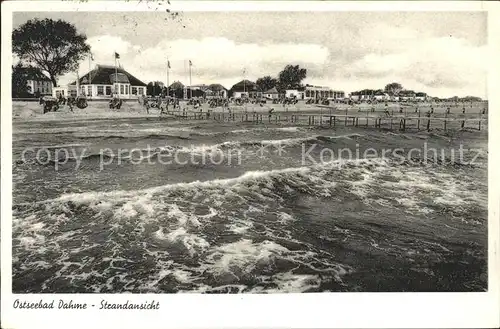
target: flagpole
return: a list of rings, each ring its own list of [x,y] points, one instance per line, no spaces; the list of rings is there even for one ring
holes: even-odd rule
[[[117,54],[115,50],[114,54],[115,62],[115,85],[116,89],[115,92],[118,96],[118,98],[120,98],[119,93],[119,87],[117,83]]]
[[[91,82],[91,73],[90,75],[91,67],[91,58],[89,55],[89,85]]]
[[[247,96],[246,95],[246,80],[245,82],[246,74],[246,68],[244,68],[243,71],[243,88],[244,86],[243,95]],[[247,111],[247,107],[246,102],[244,102],[245,112],[246,113]],[[243,96],[242,99],[243,101]],[[247,98],[246,96],[245,98]]]
[[[78,74],[79,66],[76,71],[76,90],[77,88],[76,93],[77,98],[80,94],[80,90],[79,77],[79,72]]]
[[[169,68],[170,64],[167,56],[167,81],[166,79],[167,87],[167,98],[169,95]]]
[[[188,97],[187,88],[188,87],[184,85],[184,89],[183,98],[187,99]],[[186,73],[185,70],[185,65],[186,63],[184,59],[184,73]]]
[[[190,59],[189,61],[189,75],[190,91],[190,98],[192,98],[192,89],[191,74],[191,68],[192,64]]]

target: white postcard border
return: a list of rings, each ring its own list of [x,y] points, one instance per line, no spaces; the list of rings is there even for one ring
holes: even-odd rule
[[[12,295],[12,246],[11,242],[12,190],[12,103],[10,97],[12,11],[129,11],[156,10],[209,11],[229,10],[304,11],[334,10],[379,11],[488,11],[489,62],[491,67],[488,78],[489,126],[496,127],[500,122],[500,99],[498,91],[500,87],[500,6],[496,3],[459,1],[455,2],[237,2],[179,2],[173,0],[171,6],[161,7],[155,1],[103,2],[15,1],[2,3],[2,54],[1,143],[1,212],[2,216],[1,239],[2,290],[1,303],[2,328],[217,328],[278,328],[299,327],[303,328],[418,327],[453,327],[457,328],[494,327],[499,325],[499,199],[499,129],[489,129],[489,233],[489,290],[483,293],[341,293],[244,295],[154,294],[116,294],[112,295],[96,294],[30,294]],[[11,308],[15,298],[34,301],[63,299],[97,305],[89,310],[81,311],[53,310],[21,310]],[[128,300],[138,302],[155,300],[161,303],[160,311],[105,311],[97,309],[102,299],[122,303]]]

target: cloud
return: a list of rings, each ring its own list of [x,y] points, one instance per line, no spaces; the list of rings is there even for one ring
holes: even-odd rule
[[[397,81],[404,82],[413,88],[417,86],[427,91],[435,89],[461,89],[469,91],[469,93],[484,94],[487,68],[485,65],[487,52],[486,46],[473,46],[462,39],[450,37],[448,38],[432,38],[420,40],[415,40],[406,45],[405,49],[393,53],[380,55],[373,53],[367,54],[361,59],[354,62],[348,70],[344,71],[344,76],[359,79],[377,79],[385,77],[390,81]]]
[[[179,80],[184,83],[189,83],[188,59],[192,60],[192,83],[221,83],[228,87],[243,78],[243,69],[246,69],[246,78],[254,80],[265,75],[275,76],[288,64],[297,64],[308,69],[307,83],[321,84],[349,92],[365,88],[383,88],[387,83],[395,81],[402,83],[408,89],[420,90],[436,96],[469,95],[486,96],[486,46],[457,37],[436,37],[427,32],[383,23],[372,26],[361,26],[352,30],[349,36],[342,32],[330,34],[331,40],[324,43],[262,41],[244,42],[224,37],[208,37],[201,39],[163,39],[150,47],[142,42],[132,42],[119,36],[108,34],[90,37],[88,41],[91,46],[96,63],[114,64],[113,51],[120,53],[120,63],[130,72],[145,82],[157,80],[166,81],[166,58],[171,62],[170,81]],[[81,62],[80,74],[87,73],[89,66],[88,60]]]
[[[320,66],[325,64],[329,56],[329,51],[327,47],[315,44],[273,43],[241,43],[221,37],[210,37],[199,40],[193,39],[163,40],[155,46],[146,48],[132,44],[120,37],[109,35],[90,37],[88,41],[91,47],[96,63],[109,64],[114,64],[113,51],[120,53],[120,63],[133,74],[145,82],[156,80],[164,81],[166,74],[166,65],[167,57],[171,64],[170,76],[172,80],[180,80],[184,83],[188,83],[188,60],[192,61],[193,83],[205,83],[226,81],[232,84],[243,78],[243,71],[245,67],[247,79],[255,79],[264,75],[276,75],[288,64],[297,64],[302,66],[313,65]],[[88,71],[88,63],[82,62],[80,69],[82,75]]]
[[[113,59],[114,52],[124,55],[128,54],[131,50],[135,50],[135,46],[134,46],[128,41],[124,40],[120,37],[115,36],[111,35],[102,35],[102,36],[89,37],[87,41],[95,58],[98,59],[109,61],[109,59]]]

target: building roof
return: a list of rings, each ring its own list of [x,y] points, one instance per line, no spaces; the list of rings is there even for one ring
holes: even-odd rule
[[[265,92],[265,94],[278,94],[278,92],[276,88],[277,87],[274,87],[270,89]]]
[[[314,90],[333,90],[330,87],[326,86],[317,86],[306,84],[305,89]]]
[[[253,91],[257,91],[257,87],[256,83],[248,80],[242,80],[231,87],[231,91],[236,92]]]
[[[147,86],[146,84],[135,77],[131,74],[120,67],[116,68],[114,66],[104,65],[96,65],[96,68],[92,70],[83,76],[79,80],[80,84],[95,84],[110,85],[117,81],[121,83],[129,83],[133,86]],[[75,85],[77,81],[73,81],[70,85]]]
[[[174,81],[169,87],[169,89],[184,89],[184,85],[179,81]]]
[[[409,96],[415,96],[415,92],[410,90],[402,90],[401,92],[400,90],[399,96],[404,96],[402,97]]]
[[[227,90],[223,85],[219,84],[210,84],[208,87],[209,90],[214,91],[218,91]]]

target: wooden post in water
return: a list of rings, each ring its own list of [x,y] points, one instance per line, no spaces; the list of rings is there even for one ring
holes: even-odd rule
[[[431,120],[429,115],[429,118],[427,122],[427,131],[430,131],[430,124]]]
[[[447,117],[448,113],[445,113],[444,126],[444,131],[448,130],[447,129]]]

